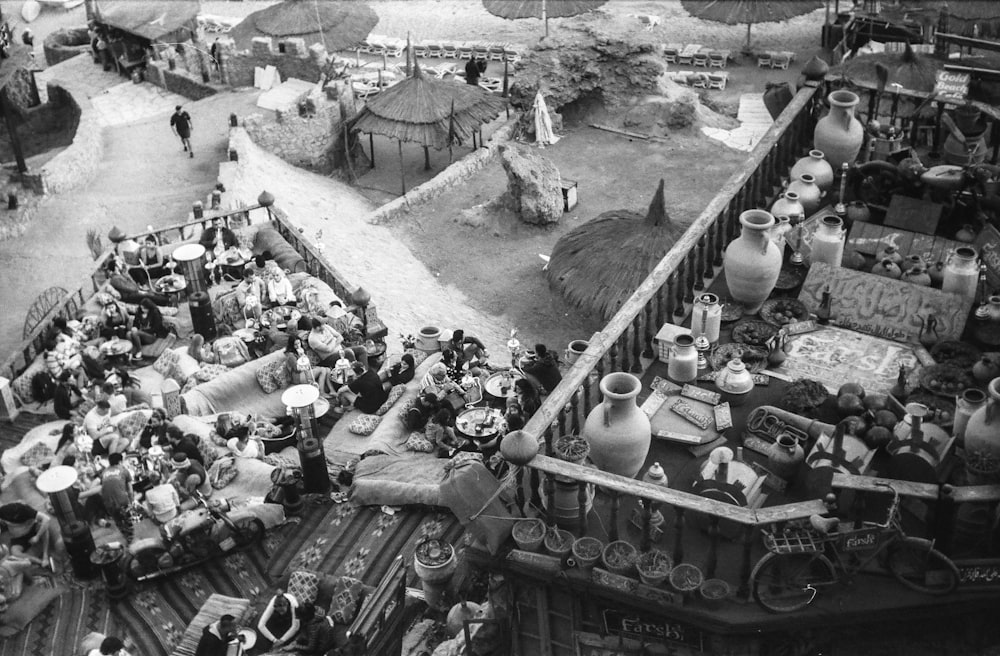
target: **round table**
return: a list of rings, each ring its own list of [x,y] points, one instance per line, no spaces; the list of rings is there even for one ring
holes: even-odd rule
[[[131,341],[115,337],[103,343],[99,346],[99,350],[102,354],[106,355],[113,364],[121,364],[123,357],[128,355],[133,350],[133,345]]]
[[[169,274],[159,279],[153,284],[156,291],[167,296],[173,306],[178,304],[179,295],[186,289],[187,282],[183,275],[177,274]]]
[[[239,338],[243,341],[249,344],[255,341],[259,334],[257,330],[252,328],[244,328],[233,331],[233,335]]]
[[[279,330],[285,330],[289,322],[296,323],[301,316],[301,312],[296,308],[292,306],[278,306],[265,311],[261,316],[260,323],[265,327],[273,325]]]
[[[455,422],[455,428],[460,434],[477,442],[492,440],[499,433],[499,421],[502,416],[500,412],[491,408],[473,408],[465,410],[458,415]],[[494,421],[493,425],[477,430],[476,426],[487,421],[492,417]]]
[[[514,386],[517,380],[525,378],[520,371],[512,369],[505,372],[498,372],[491,375],[485,381],[483,386],[486,393],[495,398],[507,398],[513,394]],[[506,393],[502,392],[501,387],[504,381],[505,375],[509,388]]]

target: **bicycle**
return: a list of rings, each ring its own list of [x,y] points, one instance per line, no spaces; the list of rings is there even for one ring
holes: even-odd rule
[[[855,574],[884,553],[885,559],[878,561],[901,583],[912,590],[933,595],[944,595],[955,590],[959,582],[959,571],[950,558],[935,549],[932,541],[906,535],[901,526],[899,515],[900,494],[889,484],[880,484],[894,494],[885,523],[865,522],[861,528],[826,533],[811,526],[796,525],[764,532],[764,542],[768,552],[757,563],[751,575],[751,587],[754,598],[763,608],[776,613],[792,612],[806,607],[813,602],[821,588],[840,582],[849,582]]]

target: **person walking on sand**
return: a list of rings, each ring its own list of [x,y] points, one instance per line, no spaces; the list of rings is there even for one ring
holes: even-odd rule
[[[185,152],[189,152],[191,158],[193,158],[193,148],[190,142],[190,136],[193,125],[189,113],[183,110],[181,105],[176,105],[174,114],[171,117],[170,124],[173,131],[181,140]]]

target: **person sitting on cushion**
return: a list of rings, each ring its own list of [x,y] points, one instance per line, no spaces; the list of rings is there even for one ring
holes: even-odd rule
[[[48,515],[22,502],[12,502],[0,506],[0,526],[10,537],[10,555],[23,557],[35,564],[47,567],[51,562],[60,562],[64,551],[63,542],[58,524]]]
[[[13,603],[22,595],[24,587],[24,574],[33,567],[32,561],[25,557],[11,554],[10,548],[5,545],[0,544],[0,619]]]
[[[55,415],[61,419],[68,420],[79,416],[75,409],[83,403],[83,394],[79,386],[71,379],[71,375],[69,371],[64,371],[57,380],[56,388],[53,399],[53,408]]]
[[[242,458],[262,460],[264,456],[263,446],[259,439],[250,436],[250,426],[243,425],[234,429],[235,435],[227,440],[227,447],[234,456],[238,458]]]
[[[448,377],[448,372],[447,367],[443,362],[438,362],[432,365],[421,381],[421,394],[432,394],[440,401],[444,399],[449,393],[461,393],[462,391],[459,385]]]
[[[317,612],[315,606],[310,603],[304,603],[299,607],[298,612],[301,627],[295,641],[282,648],[282,652],[302,656],[325,656],[335,645],[334,623],[332,619]]]
[[[247,320],[251,318],[258,324],[262,313],[262,305],[266,292],[265,284],[255,267],[248,265],[244,270],[243,279],[235,288],[237,302]]]
[[[548,393],[552,392],[561,380],[561,373],[559,369],[559,363],[556,354],[550,352],[544,344],[534,344],[534,357],[521,367],[522,371],[529,380]]]
[[[173,473],[170,478],[170,483],[177,489],[178,495],[181,500],[181,509],[193,509],[197,504],[195,497],[199,494],[204,497],[210,496],[213,490],[206,471],[200,462],[194,461],[183,453],[175,453],[170,462]]]
[[[119,638],[114,636],[109,636],[104,638],[99,647],[88,652],[87,656],[130,656],[125,650],[124,642]]]
[[[274,597],[270,601],[262,613],[257,624],[259,638],[256,645],[262,653],[273,649],[277,649],[290,642],[296,635],[300,627],[300,622],[297,612],[298,603],[294,596],[279,589]]]
[[[228,645],[237,638],[237,624],[234,616],[230,614],[224,614],[215,622],[209,624],[204,627],[195,651],[195,656],[225,656],[228,652]]]
[[[539,408],[541,404],[541,398],[539,393],[532,382],[525,378],[520,378],[515,381],[514,386],[515,396],[508,403],[515,402],[519,405],[524,416],[530,418]]]
[[[166,295],[142,289],[134,279],[126,273],[127,268],[123,261],[118,258],[109,258],[106,268],[109,284],[120,294],[123,301],[129,303],[138,303],[144,298],[151,298],[157,305],[167,306],[170,302]]]
[[[238,240],[234,232],[225,225],[225,219],[221,218],[215,218],[212,222],[212,226],[204,231],[199,239],[199,244],[204,247],[209,258],[213,260],[220,255],[231,248],[238,247]]]
[[[386,381],[391,389],[392,386],[408,383],[413,380],[416,367],[414,358],[412,354],[406,353],[401,356],[399,362],[391,366],[386,374],[387,378]]]
[[[458,367],[461,368],[468,362],[485,363],[489,356],[485,346],[482,341],[473,336],[466,336],[463,329],[455,329],[452,334],[452,338],[446,346],[455,351]]]
[[[144,298],[140,302],[134,318],[134,326],[141,344],[146,345],[152,344],[158,339],[165,338],[170,332],[170,326],[165,322],[159,307],[150,298]]]
[[[154,408],[150,417],[146,425],[140,434],[137,441],[137,447],[144,449],[148,449],[154,445],[161,445],[166,443],[166,432],[169,421],[166,413],[163,408]]]
[[[101,338],[109,339],[116,338],[131,341],[132,346],[131,360],[141,360],[141,343],[138,334],[134,329],[133,319],[128,313],[124,305],[109,297],[104,299],[103,306],[99,318]]]
[[[316,318],[312,318],[310,324],[310,330],[307,340],[308,345],[318,356],[320,365],[332,367],[339,358],[344,339],[342,335],[331,326]]]
[[[338,390],[338,395],[341,408],[347,408],[351,406],[366,414],[373,414],[387,401],[388,393],[384,388],[377,373],[360,362],[356,361],[351,364],[355,379]]]
[[[297,300],[291,284],[283,270],[276,266],[270,268],[267,274],[266,291],[267,289],[267,300],[270,305],[276,306],[297,305]]]
[[[165,272],[163,253],[154,236],[148,235],[144,240],[142,245],[138,251],[138,257],[139,267],[131,269],[131,275],[140,284],[151,285],[153,281],[163,276]]]
[[[93,455],[103,455],[111,453],[120,453],[126,451],[130,442],[120,434],[117,428],[111,421],[111,403],[106,399],[101,399],[84,417],[83,425],[87,433],[93,440]]]
[[[186,434],[177,426],[171,423],[167,425],[166,432],[166,444],[173,456],[180,453],[204,466],[204,461],[199,448],[199,438],[193,434]]]

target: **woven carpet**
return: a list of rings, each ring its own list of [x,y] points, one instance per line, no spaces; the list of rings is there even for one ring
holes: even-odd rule
[[[306,505],[300,517],[286,525],[270,531],[261,544],[244,551],[186,571],[162,581],[140,584],[126,600],[112,604],[114,619],[136,646],[133,653],[145,656],[168,656],[179,642],[187,625],[210,594],[216,593],[249,599],[253,608],[260,610],[272,592],[274,582],[287,572],[297,569],[311,569],[339,575],[351,575],[373,585],[381,579],[398,554],[412,562],[413,549],[424,536],[433,535],[457,544],[463,529],[451,514],[409,508],[390,516],[372,508],[323,502]],[[411,568],[411,585],[416,580]]]
[[[0,639],[0,656],[76,656],[75,648],[88,633],[94,631],[106,634],[119,634],[120,626],[110,611],[108,600],[103,588],[98,586],[84,587],[71,587],[49,604],[28,626],[15,636]]]

